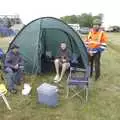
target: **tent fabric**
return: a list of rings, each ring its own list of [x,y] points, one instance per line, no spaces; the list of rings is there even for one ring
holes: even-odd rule
[[[51,17],[45,17],[34,20],[25,26],[24,26],[22,30],[19,32],[11,43],[8,50],[9,50],[12,44],[14,43],[20,46],[20,52],[24,58],[25,62],[25,72],[32,73],[40,73],[42,68],[43,67],[44,67],[41,61],[41,58],[43,54],[48,54],[52,56],[53,57],[55,56],[58,49],[60,43],[62,42],[66,42],[68,47],[71,51],[71,52],[76,54],[81,57],[81,65],[82,63],[85,68],[88,66],[88,57],[86,48],[79,35],[69,26],[62,21],[58,19]]]

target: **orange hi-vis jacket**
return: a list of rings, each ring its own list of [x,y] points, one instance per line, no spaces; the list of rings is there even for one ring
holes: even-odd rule
[[[101,47],[102,48],[106,47],[106,42],[107,44],[108,39],[105,33],[103,32],[105,31],[100,30],[96,32],[94,29],[91,29],[89,33],[86,41],[85,42],[85,43],[88,49],[89,47],[89,49],[100,48]]]

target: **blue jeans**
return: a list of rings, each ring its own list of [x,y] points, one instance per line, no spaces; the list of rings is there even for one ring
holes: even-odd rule
[[[10,69],[6,71],[6,78],[7,82],[6,80],[8,87],[8,89],[11,90],[16,88],[16,84],[19,84],[21,80],[22,76],[22,71],[23,70],[19,69],[15,72],[10,68],[7,69]]]

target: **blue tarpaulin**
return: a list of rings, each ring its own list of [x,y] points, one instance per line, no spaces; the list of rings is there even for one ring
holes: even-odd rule
[[[0,35],[3,36],[14,36],[15,34],[16,33],[12,30],[6,27],[0,27]]]
[[[0,59],[4,54],[4,53],[2,49],[0,47]]]

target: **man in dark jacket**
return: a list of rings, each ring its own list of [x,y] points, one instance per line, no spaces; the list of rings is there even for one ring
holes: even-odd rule
[[[70,53],[67,48],[66,43],[65,44],[64,42],[60,44],[60,48],[57,54],[56,58],[54,62],[56,71],[56,75],[54,79],[55,82],[57,83],[61,81],[63,77],[63,76],[66,71],[70,66]],[[61,75],[59,75],[59,69],[61,65],[62,68]]]
[[[7,54],[5,60],[5,65],[4,65],[5,67],[6,77],[8,85],[8,88],[11,93],[15,93],[17,92],[15,84],[19,85],[22,77],[22,71],[24,67],[24,63],[22,58],[19,52],[19,46],[18,46],[14,44],[13,44],[11,48]]]

